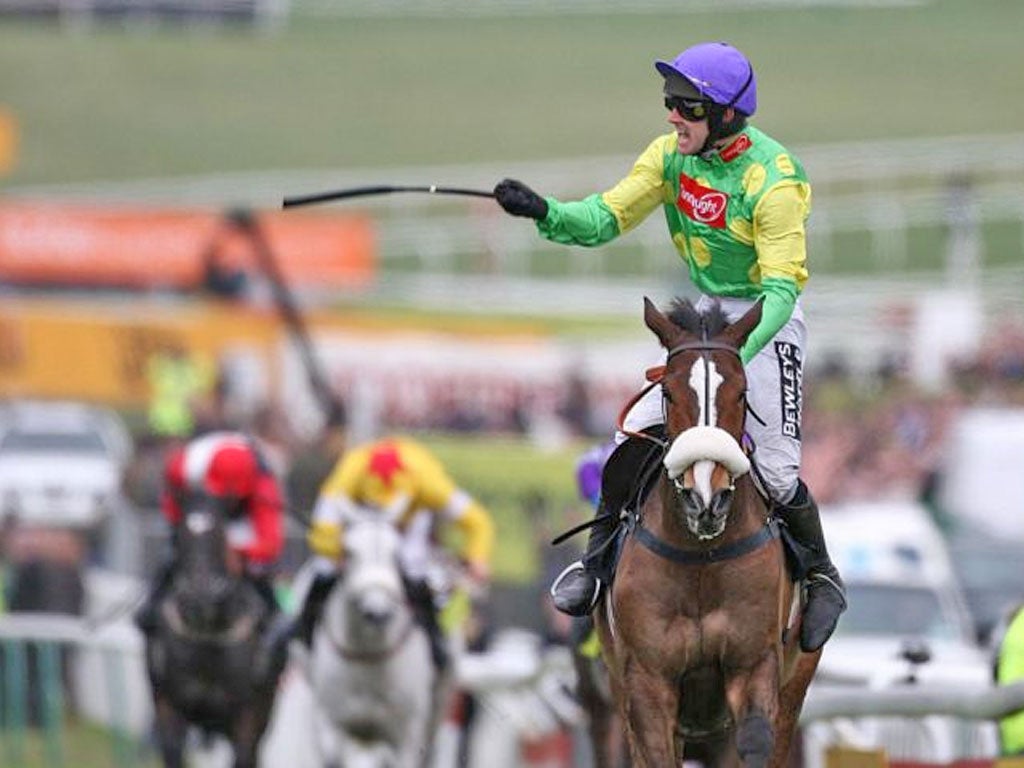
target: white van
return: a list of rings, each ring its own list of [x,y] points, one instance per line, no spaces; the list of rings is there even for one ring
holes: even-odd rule
[[[840,620],[837,637],[848,637],[888,639],[916,638],[935,643],[947,642],[971,646],[974,642],[973,624],[950,558],[945,538],[924,506],[908,501],[851,503],[822,509],[822,520],[830,553],[847,585],[850,607]]]
[[[878,690],[923,684],[948,687],[952,693],[988,689],[992,684],[988,653],[976,643],[972,619],[953,568],[945,539],[925,508],[911,501],[848,503],[822,509],[822,521],[829,550],[845,582],[849,604],[834,635],[826,645],[812,686],[863,686]],[[993,723],[934,716],[923,718],[861,718],[811,724],[804,730],[807,753],[820,755],[826,745],[842,741],[866,748],[884,748],[891,759],[946,764],[958,758],[995,755],[998,744]]]

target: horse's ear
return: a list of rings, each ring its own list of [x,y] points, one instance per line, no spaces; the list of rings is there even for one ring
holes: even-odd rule
[[[764,300],[760,297],[753,305],[742,317],[726,329],[723,335],[738,348],[742,347],[752,330],[759,324],[762,317],[763,305]]]
[[[670,321],[654,304],[648,297],[644,297],[644,321],[648,328],[657,336],[664,347],[669,350],[674,344],[674,340],[680,335],[680,328]]]

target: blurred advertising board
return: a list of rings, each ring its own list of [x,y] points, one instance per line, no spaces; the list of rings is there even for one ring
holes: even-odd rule
[[[8,284],[79,287],[121,287],[145,289],[194,289],[204,284],[211,264],[223,270],[259,271],[252,241],[218,213],[194,210],[110,208],[73,205],[15,203],[0,205],[0,281]],[[376,264],[376,243],[371,219],[358,215],[325,215],[266,212],[257,214],[257,222],[287,281],[294,286],[312,285],[325,288],[360,288],[373,280]]]
[[[0,307],[0,398],[16,396],[81,399],[121,406],[142,405],[150,398],[149,361],[155,356],[179,351],[210,367],[216,365],[228,351],[241,351],[259,362],[262,371],[274,371],[272,362],[282,330],[275,312],[220,302],[176,303],[163,309],[143,308],[138,301],[110,302],[57,300],[9,300]]]

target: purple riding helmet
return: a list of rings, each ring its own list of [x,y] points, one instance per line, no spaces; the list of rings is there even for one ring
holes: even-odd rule
[[[753,68],[746,56],[733,46],[723,42],[704,42],[686,49],[670,62],[660,60],[655,62],[656,69],[664,77],[681,76],[692,85],[697,92],[697,96],[724,107],[733,107],[748,117],[757,111],[757,87]]]

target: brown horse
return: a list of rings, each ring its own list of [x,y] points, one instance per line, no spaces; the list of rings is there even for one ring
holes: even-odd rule
[[[781,766],[786,763],[799,712],[821,653],[802,654],[799,649],[799,612],[778,529],[749,475],[750,464],[741,446],[746,412],[746,379],[738,350],[761,318],[760,302],[731,326],[719,308],[700,315],[690,303],[676,300],[668,317],[645,298],[645,322],[668,352],[666,365],[653,374],[662,387],[669,445],[652,492],[631,518],[613,583],[594,613],[620,716],[623,720],[634,765],[655,768],[681,765],[684,755],[710,765]]]

